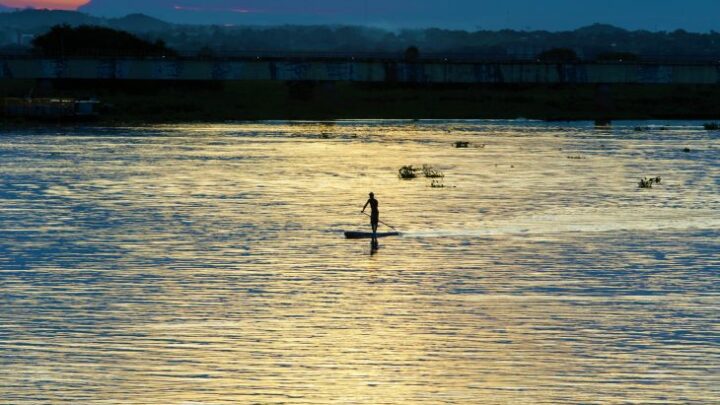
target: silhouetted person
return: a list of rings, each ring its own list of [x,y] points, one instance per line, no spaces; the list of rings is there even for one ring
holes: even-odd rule
[[[369,204],[371,208],[371,216],[370,214],[372,233],[373,231],[372,239],[373,243],[377,243],[377,230],[379,221],[379,217],[378,200],[375,199],[373,192],[370,192],[368,200],[364,206],[362,212],[364,213]]]
[[[373,256],[378,253],[379,249],[379,245],[377,241],[371,241],[370,244],[370,255]]]

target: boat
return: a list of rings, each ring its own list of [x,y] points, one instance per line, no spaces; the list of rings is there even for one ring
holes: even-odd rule
[[[347,239],[370,239],[374,236],[372,232],[365,232],[347,231],[343,233]],[[383,232],[385,233],[378,232],[376,235],[377,238],[383,238],[387,237],[400,236],[400,232]]]

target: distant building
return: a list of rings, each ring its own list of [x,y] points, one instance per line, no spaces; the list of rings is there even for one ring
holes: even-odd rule
[[[507,49],[507,55],[512,59],[527,60],[531,60],[535,58],[538,54],[545,51],[550,49],[546,47],[528,46],[523,46],[519,45],[517,46],[509,46]]]
[[[517,46],[509,46],[507,49],[507,53],[512,59],[523,60],[535,60],[537,56],[543,53],[552,49],[552,47],[526,46],[519,45]],[[578,48],[571,48],[581,60],[584,58],[586,53],[584,49]]]
[[[27,47],[32,46],[33,41],[36,36],[34,34],[30,34],[19,32],[17,34],[17,39],[16,44],[20,46]]]

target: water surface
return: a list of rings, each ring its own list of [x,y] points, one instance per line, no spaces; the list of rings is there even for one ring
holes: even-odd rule
[[[720,396],[720,193],[719,134],[703,130],[700,122],[626,122],[598,130],[588,123],[544,123],[527,121],[345,121],[341,122],[276,122],[125,128],[68,128],[52,130],[4,130],[0,137],[0,403],[234,404],[239,403],[495,404],[658,403],[714,403]],[[384,239],[376,253],[366,241],[345,241],[341,231],[368,229],[368,219],[359,213],[370,190],[378,195],[382,220],[404,232],[402,238]],[[431,179],[399,180],[400,166],[430,164],[444,173],[443,188],[431,188]],[[642,177],[663,177],[652,189],[638,189],[638,179]],[[469,148],[454,148],[454,141],[469,141]]]

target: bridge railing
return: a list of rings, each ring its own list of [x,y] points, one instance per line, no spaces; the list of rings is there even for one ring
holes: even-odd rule
[[[29,48],[15,48],[11,49],[0,49],[0,58],[32,59],[43,58],[82,59],[143,59],[216,60],[220,61],[243,60],[297,60],[374,61],[401,62],[407,60],[402,52],[385,52],[301,51],[250,50],[214,50],[210,52],[192,49],[180,50],[168,55],[150,54],[135,54],[131,55],[115,54],[106,50],[86,50],[80,55],[65,56],[61,55],[41,55]],[[648,64],[720,64],[720,55],[641,55],[633,60],[582,58],[576,61],[547,60],[542,61],[533,56],[502,53],[446,52],[424,52],[413,62],[426,63],[576,63],[625,63]]]

